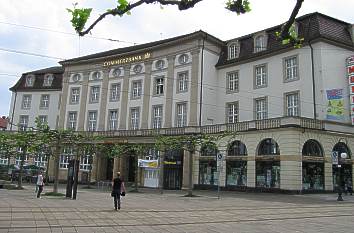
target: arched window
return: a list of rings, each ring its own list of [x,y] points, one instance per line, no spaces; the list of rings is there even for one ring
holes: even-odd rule
[[[321,146],[319,142],[315,140],[311,139],[310,139],[304,143],[302,150],[302,155],[305,156],[310,156],[323,157],[323,151]]]
[[[258,155],[278,155],[280,154],[279,147],[276,141],[271,138],[266,138],[268,139],[264,139],[259,145],[258,150]]]
[[[214,144],[209,144],[211,145],[206,145],[202,146],[201,151],[201,156],[216,156],[218,151],[216,145]]]
[[[266,36],[264,35],[260,35],[256,37],[255,36],[254,45],[254,50],[255,52],[259,52],[265,50],[266,50]]]
[[[228,156],[236,156],[247,155],[247,149],[245,145],[245,144],[240,141],[236,140],[238,141],[234,141],[229,145],[228,150]]]
[[[337,152],[339,156],[340,155],[343,153],[346,153],[347,155],[347,159],[350,159],[351,157],[351,153],[347,145],[343,142],[339,142],[333,147],[333,151]]]
[[[238,57],[238,48],[237,43],[233,43],[229,45],[228,50],[228,59],[233,59]]]

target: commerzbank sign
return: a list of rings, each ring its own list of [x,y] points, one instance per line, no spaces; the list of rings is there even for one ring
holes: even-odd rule
[[[103,62],[103,65],[104,67],[116,65],[120,65],[129,63],[134,62],[142,61],[150,58],[151,57],[151,53],[147,52],[147,53],[140,55],[131,56],[123,57],[118,59],[106,61]]]

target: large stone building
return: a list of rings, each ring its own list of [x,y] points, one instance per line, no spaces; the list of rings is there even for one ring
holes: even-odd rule
[[[56,110],[48,118],[51,127],[65,128],[80,131],[88,131],[105,136],[108,142],[153,143],[155,134],[176,135],[191,133],[217,134],[227,131],[235,132],[234,136],[217,142],[219,151],[213,151],[203,148],[193,156],[193,170],[189,169],[188,152],[178,151],[165,155],[165,163],[163,187],[169,189],[179,189],[188,186],[188,175],[192,172],[194,187],[209,188],[218,185],[230,189],[257,189],[299,191],[313,190],[318,191],[333,190],[336,184],[338,169],[342,171],[343,179],[350,183],[353,179],[353,161],[351,152],[354,148],[354,69],[354,25],[318,13],[313,13],[295,19],[294,29],[303,40],[302,48],[296,49],[290,44],[283,44],[275,35],[281,29],[281,25],[227,41],[222,41],[213,36],[201,31],[169,39],[104,52],[63,61],[57,80],[62,80],[62,89],[54,91],[50,102]],[[28,123],[33,124],[33,117],[42,114],[40,108],[43,97],[49,93],[44,87],[34,90],[19,87],[19,83],[25,83],[33,76],[25,73],[12,90],[14,94],[12,100],[10,118],[22,125],[25,117]],[[97,181],[111,179],[113,171],[120,170],[128,181],[133,181],[135,174],[136,158],[128,155],[114,161],[102,155],[96,155],[92,161],[92,178]],[[141,166],[139,180],[141,186],[158,187],[159,167]],[[62,177],[64,178],[70,152],[66,150],[61,159]],[[348,158],[340,160],[341,168],[337,168],[332,158],[345,153]],[[28,101],[28,95],[32,95],[33,109],[27,113],[23,107]],[[91,159],[81,158],[81,167],[83,171],[89,167]],[[152,152],[146,159],[158,159],[159,153]],[[219,162],[219,170],[215,159],[218,152],[223,155]],[[49,69],[43,73],[56,73]]]

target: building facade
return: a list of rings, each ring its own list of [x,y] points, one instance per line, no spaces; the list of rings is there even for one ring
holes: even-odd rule
[[[354,46],[353,25],[318,13],[314,13],[297,18],[293,28],[303,40],[302,48],[296,49],[290,44],[283,44],[275,35],[281,29],[281,25],[227,41],[222,41],[213,36],[201,31],[169,39],[104,52],[62,61],[62,88],[57,94],[60,98],[58,116],[48,117],[57,119],[57,127],[103,135],[109,143],[154,143],[156,133],[166,135],[178,135],[192,133],[220,134],[227,131],[234,132],[234,136],[217,141],[218,151],[202,148],[192,155],[185,151],[173,151],[164,155],[163,187],[169,189],[180,189],[188,186],[188,177],[192,172],[194,188],[212,188],[218,185],[226,189],[253,189],[295,191],[330,191],[336,188],[338,169],[342,169],[343,179],[349,183],[353,183],[353,161],[351,152],[354,148],[353,108],[354,104],[353,74]],[[81,159],[82,171],[90,167],[93,181],[110,180],[114,172],[120,170],[127,181],[133,181],[138,174],[140,186],[159,187],[159,166],[145,166],[148,162],[160,159],[160,153],[152,151],[140,164],[139,172],[135,172],[136,156],[127,155],[113,160],[98,154],[91,159],[87,156]],[[10,117],[21,123],[25,114],[13,97]],[[64,180],[70,149],[65,149],[61,159],[61,176]],[[348,158],[340,160],[341,168],[337,167],[334,159],[345,153]],[[36,101],[40,104],[45,94],[42,89]],[[193,170],[189,169],[189,156],[193,156]],[[28,96],[25,91],[21,96],[26,105]]]

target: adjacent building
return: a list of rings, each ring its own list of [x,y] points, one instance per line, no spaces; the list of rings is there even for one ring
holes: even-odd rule
[[[10,115],[11,122],[18,122],[20,127],[32,125],[35,116],[47,116],[49,126],[90,132],[104,136],[107,143],[154,143],[156,134],[175,135],[195,133],[219,134],[227,131],[235,133],[233,137],[224,138],[218,143],[218,151],[202,148],[193,155],[193,170],[189,169],[188,159],[191,155],[185,151],[172,151],[164,155],[164,178],[162,186],[167,189],[180,189],[188,186],[190,172],[192,172],[194,186],[200,188],[212,188],[217,185],[227,189],[252,189],[294,191],[331,191],[336,187],[338,169],[342,169],[343,179],[347,182],[353,182],[354,118],[354,25],[317,13],[312,13],[296,19],[293,30],[304,40],[301,48],[295,49],[292,44],[284,44],[275,36],[281,29],[281,25],[227,41],[223,41],[202,31],[164,40],[104,52],[62,61],[61,66],[24,74],[16,85],[11,88],[13,92]],[[140,162],[139,173],[135,172],[136,156],[126,155],[114,160],[99,154],[86,156],[81,159],[81,173],[90,172],[94,181],[110,180],[114,171],[120,170],[127,181],[133,181],[137,173],[141,186],[158,187],[160,169],[155,161],[160,159],[160,152],[153,151]],[[65,180],[68,161],[73,152],[67,147],[61,158],[61,177]],[[44,85],[46,76],[53,76],[53,87]],[[348,157],[340,160],[341,168],[336,165],[336,159],[342,154]]]

